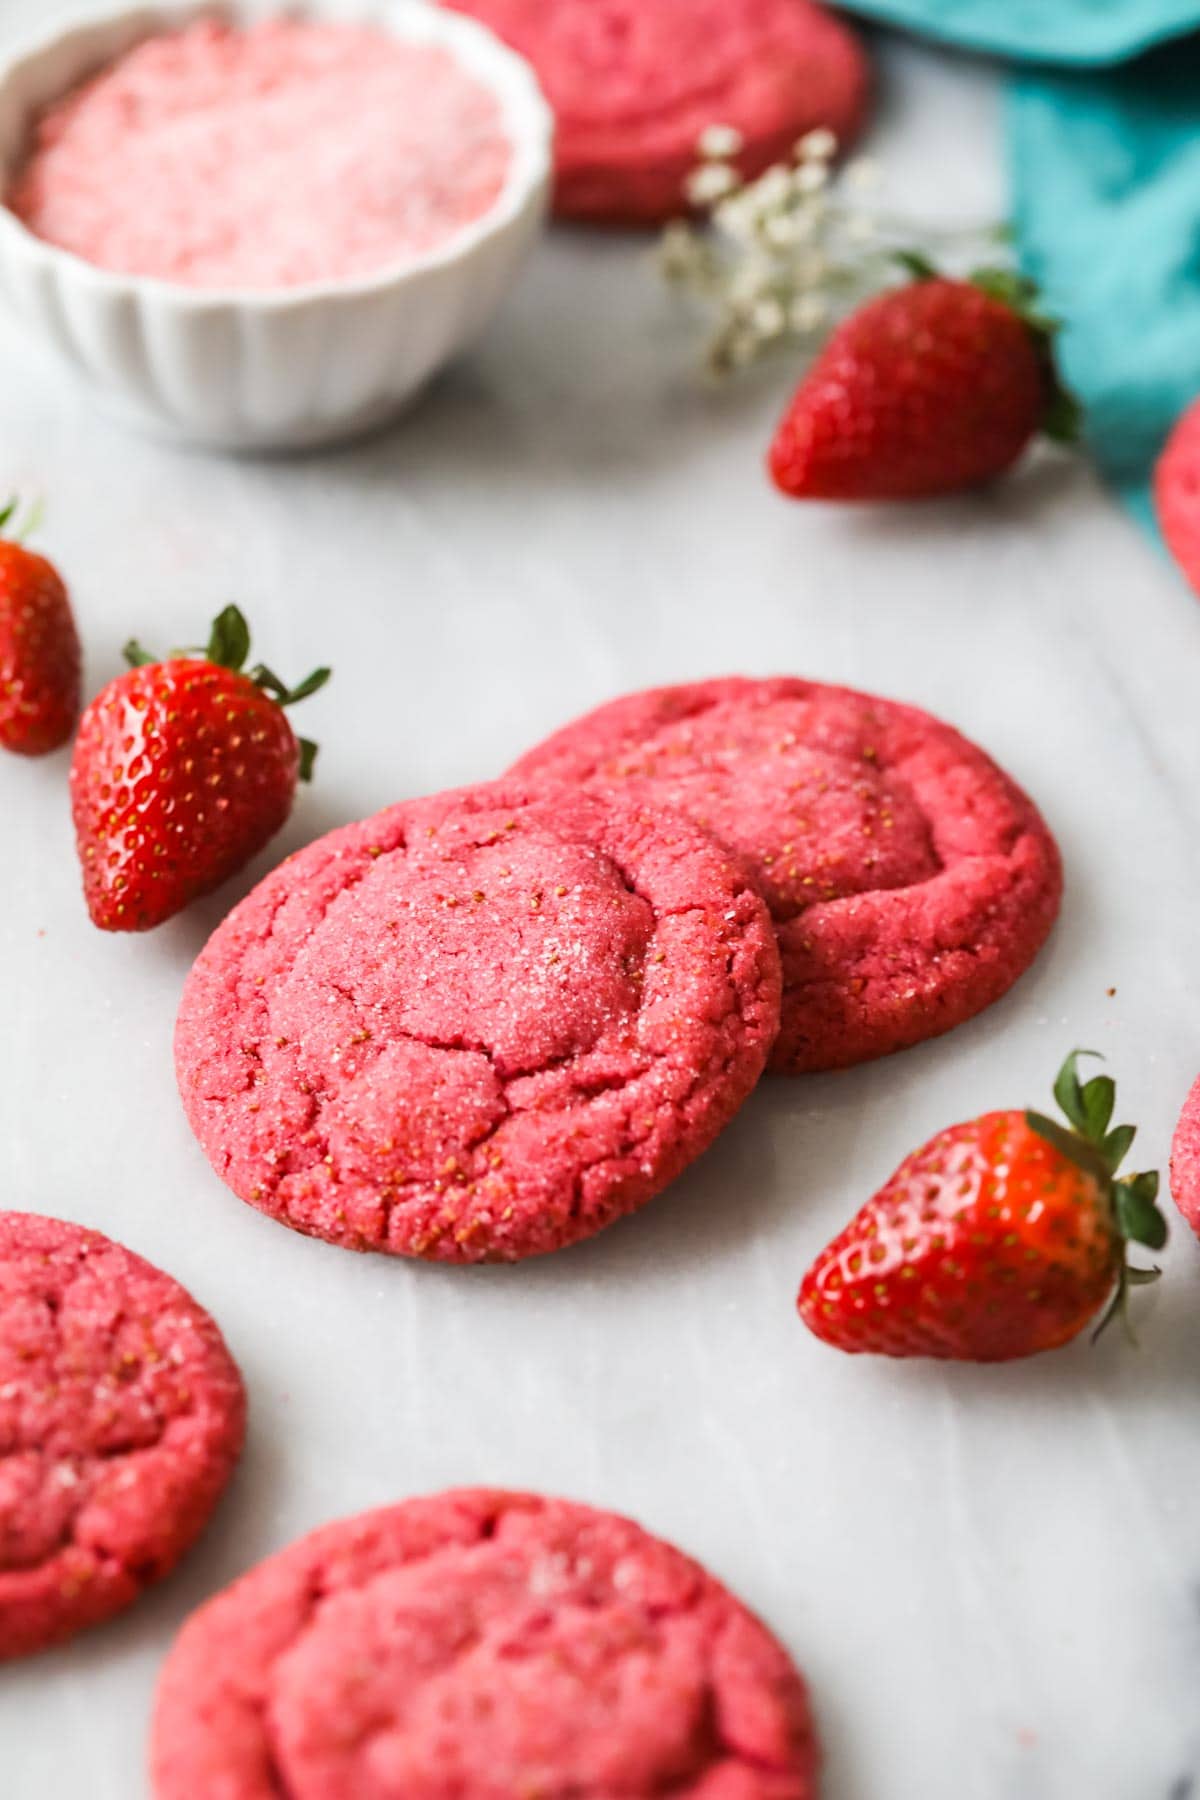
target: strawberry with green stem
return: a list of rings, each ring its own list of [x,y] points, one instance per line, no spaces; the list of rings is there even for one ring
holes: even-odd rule
[[[1080,1081],[1077,1050],[1064,1063],[1053,1088],[1066,1125],[1035,1111],[994,1112],[942,1132],[909,1158],[816,1260],[803,1279],[798,1302],[801,1318],[818,1337],[844,1351],[988,1361],[1008,1360],[1057,1347],[1075,1337],[1102,1312],[1097,1334],[1118,1314],[1126,1323],[1129,1288],[1155,1279],[1160,1271],[1127,1263],[1129,1243],[1160,1249],[1166,1241],[1167,1223],[1157,1205],[1158,1173],[1117,1176],[1134,1138],[1134,1126],[1111,1126],[1116,1088],[1108,1075]]]
[[[72,803],[87,905],[94,924],[111,931],[139,931],[155,927],[228,879],[268,842],[290,815],[298,780],[310,780],[317,746],[295,736],[284,710],[322,688],[331,671],[321,668],[291,690],[263,663],[244,669],[250,654],[250,631],[240,610],[230,605],[215,619],[207,647],[155,660],[133,640],[124,649],[130,668],[93,699],[80,722],[70,775]]]
[[[926,258],[906,251],[897,257],[912,279],[873,298],[848,316],[832,333],[794,394],[770,448],[769,467],[776,485],[791,498],[886,501],[947,495],[992,480],[1012,467],[1038,433],[1069,442],[1079,433],[1079,408],[1058,377],[1053,349],[1058,323],[1044,312],[1035,283],[1009,268],[983,268],[964,281],[942,277]]]
[[[59,573],[48,560],[27,548],[26,540],[36,528],[40,511],[36,504],[18,525],[16,500],[10,500],[0,513],[0,562],[0,746],[21,755],[40,756],[59,748],[69,740],[79,714],[81,695],[81,649],[68,594]]]

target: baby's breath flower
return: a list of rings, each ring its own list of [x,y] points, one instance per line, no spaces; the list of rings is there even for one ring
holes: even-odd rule
[[[751,362],[758,352],[758,343],[752,332],[737,322],[732,322],[711,341],[708,353],[708,366],[713,374],[719,375],[728,373]]]
[[[828,304],[821,296],[814,294],[804,294],[794,300],[789,310],[788,320],[792,330],[801,335],[808,335],[827,321],[829,314]]]
[[[805,208],[786,213],[772,215],[762,222],[762,235],[773,249],[785,251],[809,240],[819,227],[819,218],[812,209]]]
[[[767,296],[757,302],[752,312],[750,322],[757,335],[764,340],[778,337],[787,329],[788,317],[781,302],[775,296]]]
[[[735,305],[753,306],[764,292],[770,289],[775,279],[775,270],[773,262],[761,254],[748,256],[732,273],[727,286],[728,299]]]
[[[785,164],[774,164],[746,191],[753,196],[755,211],[763,217],[774,208],[785,202],[790,195],[793,179],[793,171]]]
[[[726,160],[737,156],[744,146],[743,135],[735,128],[727,125],[712,124],[703,131],[698,142],[699,155],[705,159]]]
[[[702,207],[722,198],[738,186],[738,178],[735,171],[724,162],[710,162],[699,167],[689,176],[686,186],[686,196],[692,205]]]
[[[687,183],[687,198],[702,220],[670,225],[662,238],[658,261],[665,278],[712,309],[713,322],[705,359],[714,374],[730,373],[784,343],[808,346],[858,300],[897,276],[900,251],[921,235],[899,220],[886,220],[866,202],[865,192],[881,183],[877,165],[861,160],[840,173],[834,166],[837,144],[832,131],[810,131],[796,143],[791,160],[773,165],[754,181],[744,182],[730,160],[744,147],[738,132],[717,123],[701,134],[699,164]],[[856,203],[847,206],[845,195],[852,186]]]
[[[795,192],[802,195],[814,194],[827,186],[830,178],[830,171],[825,163],[817,161],[804,161],[790,175],[790,183]]]
[[[802,161],[833,161],[837,151],[837,140],[835,134],[827,128],[818,128],[808,132],[798,140],[795,146],[795,155]]]
[[[711,298],[724,292],[725,266],[710,237],[686,222],[676,221],[664,231],[658,252],[659,269],[665,280],[679,288],[705,298]]]
[[[699,245],[693,230],[684,221],[674,221],[665,228],[659,246],[659,262],[661,271],[668,280],[685,280],[695,268],[698,260]]]
[[[754,234],[755,211],[752,188],[739,188],[735,192],[719,201],[711,212],[712,221],[718,232],[732,239],[744,242],[750,241]]]

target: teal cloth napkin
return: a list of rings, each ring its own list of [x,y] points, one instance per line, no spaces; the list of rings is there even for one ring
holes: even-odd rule
[[[1088,439],[1108,473],[1137,501],[1162,441],[1180,412],[1200,393],[1200,38],[1192,38],[1103,76],[1082,77],[1046,71],[1022,76],[1010,86],[1008,115],[1015,223],[1022,262],[1043,288],[1050,310],[1066,322],[1059,344],[1065,377],[1084,403]]]
[[[1060,347],[1065,378],[1084,404],[1087,437],[1102,465],[1146,522],[1150,520],[1147,479],[1155,456],[1176,417],[1200,392],[1200,0],[855,0],[853,11],[944,40],[1021,61],[1008,86],[1007,127],[1017,245],[1022,264],[1041,284],[1049,310],[1065,321]]]
[[[1042,61],[1081,66],[1120,62],[1165,39],[1200,27],[1200,7],[1195,0],[847,0],[847,9],[891,25],[936,36],[960,46],[1023,61]]]

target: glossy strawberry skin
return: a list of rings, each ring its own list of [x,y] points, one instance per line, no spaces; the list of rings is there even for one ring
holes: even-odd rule
[[[843,1351],[1001,1362],[1058,1347],[1085,1329],[1114,1290],[1125,1253],[1102,1182],[1029,1127],[1023,1112],[1006,1110],[949,1128],[912,1155],[819,1257],[803,1279],[798,1304],[802,1319],[817,1336]]]
[[[1045,355],[1034,332],[1011,308],[969,283],[935,278],[888,291],[857,310],[836,329],[797,390],[772,443],[768,467],[781,491],[796,498],[881,501],[930,497],[966,489],[999,476],[1016,462],[1042,423],[1049,402]]]
[[[95,925],[110,931],[140,931],[155,927],[228,878],[267,843],[290,815],[298,780],[300,746],[280,706],[246,675],[198,659],[180,658],[132,669],[109,684],[88,707],[80,723],[70,775],[72,805],[88,910]]]
[[[66,589],[56,570],[46,559],[9,540],[0,540],[0,746],[22,755],[39,756],[61,747],[71,736],[80,709],[81,659],[80,645]]]

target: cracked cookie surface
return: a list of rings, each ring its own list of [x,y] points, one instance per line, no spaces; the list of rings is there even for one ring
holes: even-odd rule
[[[1189,1092],[1176,1127],[1171,1150],[1170,1181],[1172,1196],[1181,1213],[1194,1232],[1200,1235],[1200,1078]]]
[[[768,913],[740,867],[694,824],[636,800],[539,789],[510,781],[403,804],[325,837],[282,864],[228,917],[200,956],[186,987],[176,1033],[176,1064],[187,1116],[216,1170],[239,1196],[295,1228],[345,1246],[450,1261],[518,1260],[581,1240],[650,1199],[714,1140],[760,1078],[778,1023],[780,971]]]
[[[733,127],[743,142],[738,162],[744,173],[758,175],[773,162],[787,160],[798,137],[815,128],[831,129],[844,150],[859,134],[868,112],[871,82],[866,54],[848,24],[807,0],[618,0],[449,0],[486,25],[532,63],[556,116],[556,211],[566,217],[635,224],[669,220],[685,209],[685,180],[697,162],[700,134],[713,125]]]
[[[253,1569],[189,1620],[163,1668],[155,1711],[151,1758],[156,1800],[186,1800],[217,1792],[252,1800],[504,1800],[526,1795],[548,1800],[815,1800],[817,1753],[804,1686],[782,1648],[752,1614],[690,1558],[623,1518],[571,1503],[517,1494],[464,1489],[379,1510],[320,1529]]]
[[[678,809],[738,853],[772,909],[783,962],[782,1022],[771,1065],[786,1074],[850,1066],[944,1033],[1000,998],[1035,958],[1058,914],[1063,880],[1057,847],[1033,803],[976,745],[920,710],[834,686],[787,678],[756,680],[734,678],[660,689],[623,697],[571,723],[522,758],[511,773],[521,779],[574,783]]]
[[[203,1529],[232,1471],[244,1436],[245,1404],[241,1379],[213,1320],[173,1279],[96,1231],[37,1215],[5,1211],[0,1214],[0,1658],[34,1652],[115,1614],[172,1567]]]

